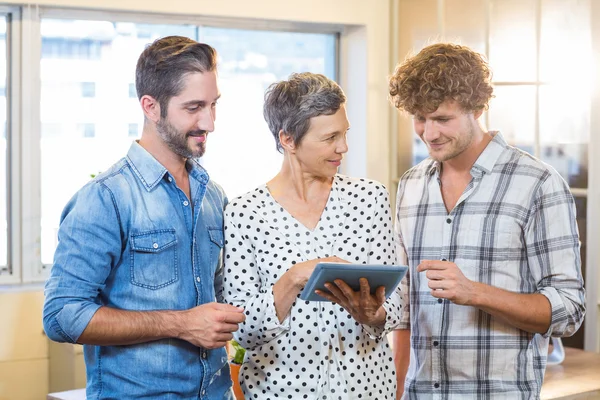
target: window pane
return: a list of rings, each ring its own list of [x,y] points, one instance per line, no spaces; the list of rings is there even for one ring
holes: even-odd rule
[[[271,179],[281,168],[282,157],[275,147],[275,141],[264,120],[262,110],[265,89],[273,82],[287,78],[293,72],[307,71],[324,74],[333,79],[335,71],[335,35],[208,28],[202,28],[200,40],[213,45],[219,53],[219,83],[222,96],[217,107],[217,119],[214,132],[209,135],[207,151],[202,160],[211,177],[223,187],[230,198],[242,194]]]
[[[398,5],[399,21],[398,20],[399,35],[398,40],[401,60],[405,57],[408,52],[414,52],[415,54],[423,48],[437,39],[439,34],[437,16],[437,0],[401,0]]]
[[[6,98],[7,76],[7,60],[6,31],[7,25],[5,16],[0,16],[0,161],[0,258],[0,275],[8,270],[7,266],[8,262],[8,221],[7,217],[8,195],[7,191],[8,177],[7,128],[6,122],[7,120],[7,102]]]
[[[413,165],[416,165],[428,157],[429,157],[428,149],[424,142],[420,138],[415,132],[413,138]]]
[[[197,28],[192,26],[138,24],[102,21],[43,19],[41,23],[42,38],[41,87],[41,228],[42,263],[52,264],[60,215],[69,198],[93,176],[104,170],[125,155],[135,135],[133,126],[142,126],[143,116],[135,92],[131,97],[131,84],[134,80],[136,60],[146,45],[159,37],[176,34],[196,38]]]
[[[536,88],[533,86],[497,86],[494,90],[495,97],[491,101],[488,113],[489,117],[489,129],[493,131],[499,130],[507,142],[528,152],[534,155],[535,131],[535,93]]]
[[[580,86],[562,85],[549,85],[540,87],[540,129],[541,159],[553,166],[573,188],[587,188],[588,154],[590,131],[590,96],[581,95]]]
[[[493,76],[495,81],[514,82],[530,82],[536,80],[536,0],[492,0],[490,14],[490,45],[489,52],[490,64],[494,72]]]
[[[591,39],[591,19],[589,13],[591,5],[589,0],[542,0],[542,13],[540,57],[541,80],[554,82],[558,81],[567,82],[573,85],[579,85],[588,86],[592,76],[593,67]]]
[[[446,2],[445,13],[445,41],[455,42],[467,46],[480,53],[485,55],[486,31],[485,2],[478,0],[454,0],[450,2]]]

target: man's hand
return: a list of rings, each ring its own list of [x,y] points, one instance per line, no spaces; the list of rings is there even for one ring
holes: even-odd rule
[[[384,325],[386,317],[386,313],[382,305],[386,300],[385,293],[385,287],[381,286],[377,289],[375,294],[371,296],[368,280],[365,278],[360,278],[360,291],[354,291],[342,279],[336,279],[333,284],[328,282],[324,285],[331,293],[327,293],[317,289],[316,293],[320,296],[340,305],[358,322],[361,324],[372,326],[380,326]]]
[[[238,330],[238,324],[245,321],[244,309],[227,304],[222,304],[213,302],[201,305],[183,312],[179,325],[180,333],[178,337],[200,347],[207,349],[213,349],[225,346],[226,342],[233,338],[232,333]]]
[[[471,305],[476,295],[476,287],[473,281],[468,280],[455,263],[446,261],[428,260],[424,260],[417,266],[417,272],[425,272],[426,277],[429,279],[428,285],[431,290],[432,296],[449,300],[456,304],[463,305]]]

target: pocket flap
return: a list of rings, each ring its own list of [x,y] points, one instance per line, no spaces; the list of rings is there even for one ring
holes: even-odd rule
[[[208,228],[208,230],[209,236],[211,241],[217,245],[222,248],[224,244],[223,231],[222,229],[218,228]]]
[[[158,230],[143,232],[131,235],[131,247],[133,251],[148,252],[159,252],[174,245],[177,241],[174,229],[164,229],[162,230]]]

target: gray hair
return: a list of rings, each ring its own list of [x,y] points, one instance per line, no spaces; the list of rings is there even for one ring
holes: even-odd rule
[[[322,115],[331,115],[337,112],[346,101],[346,96],[338,84],[323,75],[306,72],[291,74],[288,80],[277,82],[270,85],[265,94],[263,114],[271,132],[275,138],[277,151],[284,153],[279,138],[280,130],[292,137],[294,144],[299,144],[310,127],[310,118]]]

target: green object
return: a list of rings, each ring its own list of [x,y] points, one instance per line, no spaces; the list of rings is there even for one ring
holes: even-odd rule
[[[244,361],[245,349],[238,343],[234,340],[231,340],[231,345],[235,352],[233,357],[231,361],[232,363],[241,365]]]

